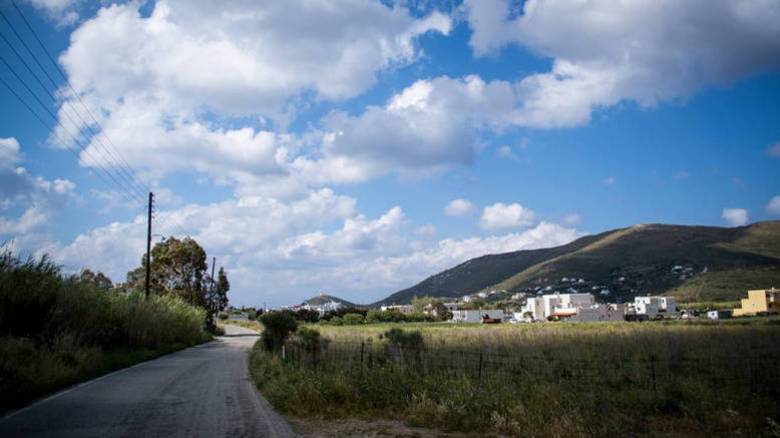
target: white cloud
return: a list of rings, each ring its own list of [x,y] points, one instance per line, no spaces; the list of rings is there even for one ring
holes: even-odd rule
[[[262,197],[241,198],[208,205],[190,205],[160,214],[160,221],[166,224],[162,229],[155,227],[154,233],[192,236],[228,270],[233,288],[230,298],[237,304],[259,304],[265,301],[273,305],[292,304],[323,290],[360,302],[371,302],[417,282],[430,275],[471,258],[486,254],[559,245],[566,243],[582,235],[574,229],[543,222],[528,230],[496,236],[435,240],[433,227],[427,225],[415,226],[405,216],[401,208],[396,206],[373,218],[366,217],[357,211],[354,199],[340,195],[323,188],[297,200],[280,201]],[[17,241],[17,245],[49,252],[69,269],[76,271],[84,267],[101,270],[116,280],[123,281],[126,272],[138,266],[145,246],[145,218],[141,215],[127,223],[115,223],[83,233],[64,246],[29,233]]]
[[[733,0],[716,2],[698,0],[681,2],[672,0],[621,2],[606,0],[583,2],[529,0],[512,12],[509,0],[471,0],[466,2],[467,19],[472,31],[470,43],[476,55],[483,56],[510,44],[522,45],[541,56],[554,59],[551,72],[533,74],[522,79],[517,86],[522,105],[517,118],[525,125],[547,128],[583,125],[589,122],[593,110],[614,105],[624,100],[633,101],[646,108],[662,102],[686,97],[707,86],[727,84],[750,75],[780,67],[780,7],[772,0],[752,1]]]
[[[209,108],[230,113],[274,113],[282,109],[289,99],[311,90],[320,98],[340,100],[356,96],[374,84],[379,71],[393,65],[408,63],[418,55],[414,39],[429,31],[448,33],[451,26],[450,18],[436,11],[423,18],[413,18],[405,7],[358,0],[307,2],[303,0],[272,2],[223,1],[216,5],[208,1],[162,0],[155,3],[151,14],[147,18],[139,13],[140,3],[106,6],[72,33],[70,46],[61,58],[77,91],[90,93],[109,101],[140,93],[149,95],[173,108]],[[93,54],[104,54],[99,61]]]
[[[48,180],[39,176],[33,176],[23,167],[19,166],[23,159],[18,141],[14,138],[0,138],[0,212],[16,205],[24,210],[18,217],[0,216],[0,236],[6,236],[29,232],[45,224],[53,212],[62,208],[71,197],[75,188],[75,184],[69,180],[61,179]]]
[[[485,229],[490,230],[523,227],[531,225],[535,219],[534,212],[517,203],[507,204],[501,203],[497,203],[484,208],[480,221],[480,226]]]
[[[420,54],[415,39],[428,32],[449,33],[452,19],[436,11],[416,19],[405,6],[358,0],[284,3],[221,2],[216,10],[211,2],[165,0],[156,2],[149,17],[141,15],[139,3],[106,6],[72,33],[70,45],[60,58],[72,83],[123,158],[155,182],[168,173],[189,169],[208,174],[218,183],[236,183],[240,195],[292,196],[331,183],[356,182],[391,172],[425,174],[472,161],[474,154],[473,136],[463,129],[452,128],[444,116],[395,107],[370,107],[358,118],[335,112],[323,121],[323,127],[298,135],[280,134],[272,131],[282,132],[298,110],[316,100],[341,100],[355,97],[374,85],[378,72],[415,61]],[[102,155],[100,141],[95,138],[81,157],[82,164],[93,167]],[[59,115],[65,123],[77,104],[67,93]],[[436,126],[416,127],[412,119],[418,115]],[[246,116],[261,116],[260,123],[248,121]],[[58,138],[70,138],[60,127]],[[99,62],[92,54],[104,53]],[[69,126],[71,132],[84,128]],[[392,145],[388,138],[398,135]]]
[[[767,211],[772,214],[780,216],[780,195],[771,198],[769,202],[766,207]]]
[[[738,208],[724,208],[721,217],[731,226],[740,226],[748,224],[749,218],[748,212],[746,209]]]
[[[472,203],[465,199],[459,198],[451,201],[446,205],[444,209],[444,213],[448,216],[462,216],[470,213],[473,211],[474,207]]]
[[[32,6],[39,10],[43,11],[46,16],[60,26],[67,26],[75,23],[79,19],[79,15],[75,9],[82,0],[27,0]]]

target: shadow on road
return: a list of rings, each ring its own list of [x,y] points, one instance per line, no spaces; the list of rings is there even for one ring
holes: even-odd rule
[[[249,337],[257,337],[260,335],[257,333],[244,333],[240,334],[226,334],[219,337],[228,338]]]

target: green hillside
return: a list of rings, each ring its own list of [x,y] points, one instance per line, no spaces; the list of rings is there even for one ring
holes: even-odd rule
[[[599,235],[587,236],[565,245],[552,248],[519,251],[492,255],[487,255],[469,260],[455,267],[429,277],[415,286],[399,291],[380,301],[373,304],[373,306],[408,303],[416,296],[456,297],[477,292],[493,284],[498,280],[506,278],[520,271],[546,260],[575,251],[600,239],[609,233]]]
[[[670,294],[686,301],[734,300],[744,295],[746,289],[780,286],[780,220],[733,228],[667,225],[638,225],[583,238],[561,247],[480,257],[433,276],[415,286],[393,294],[382,302],[408,302],[414,295],[457,296],[482,290],[502,289],[512,292],[540,293],[559,292],[591,292],[603,301],[622,302],[644,294]]]

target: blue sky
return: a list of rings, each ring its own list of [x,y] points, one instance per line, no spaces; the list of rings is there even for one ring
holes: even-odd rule
[[[119,155],[141,185],[157,193],[161,235],[192,235],[231,274],[233,304],[291,304],[323,291],[361,302],[371,302],[476,255],[562,244],[580,236],[640,222],[734,226],[780,218],[780,28],[780,2],[637,2],[633,3],[534,1],[510,4],[501,0],[459,3],[339,1],[281,6],[232,1],[219,6],[175,0],[126,3],[32,0],[18,5],[68,78],[58,76],[9,2],[0,7],[57,83],[46,95],[6,43],[0,41],[0,54],[14,70],[0,63],[0,74],[38,114],[46,115],[12,73],[18,73],[62,123],[57,131],[44,128],[8,90],[0,86],[0,240],[25,253],[49,253],[69,270],[100,269],[119,282],[144,254],[143,202],[125,200],[130,184],[102,180],[96,160],[118,178]],[[22,56],[29,56],[6,22],[0,19],[0,31]],[[67,125],[69,117],[86,121],[88,113],[99,120],[91,129]],[[67,132],[76,133],[88,152],[79,151]]]

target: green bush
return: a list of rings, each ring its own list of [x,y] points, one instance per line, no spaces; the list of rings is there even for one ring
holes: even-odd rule
[[[345,314],[342,318],[344,324],[347,325],[356,325],[363,324],[365,320],[364,319],[363,315],[362,315],[358,313],[347,313],[349,314]]]
[[[218,318],[223,321],[228,319],[229,318],[229,314],[226,312],[222,311],[218,313]]]
[[[297,330],[298,324],[295,318],[290,312],[283,311],[281,312],[271,312],[263,314],[260,319],[264,327],[261,337],[263,344],[268,351],[279,351],[286,341],[289,336]]]

